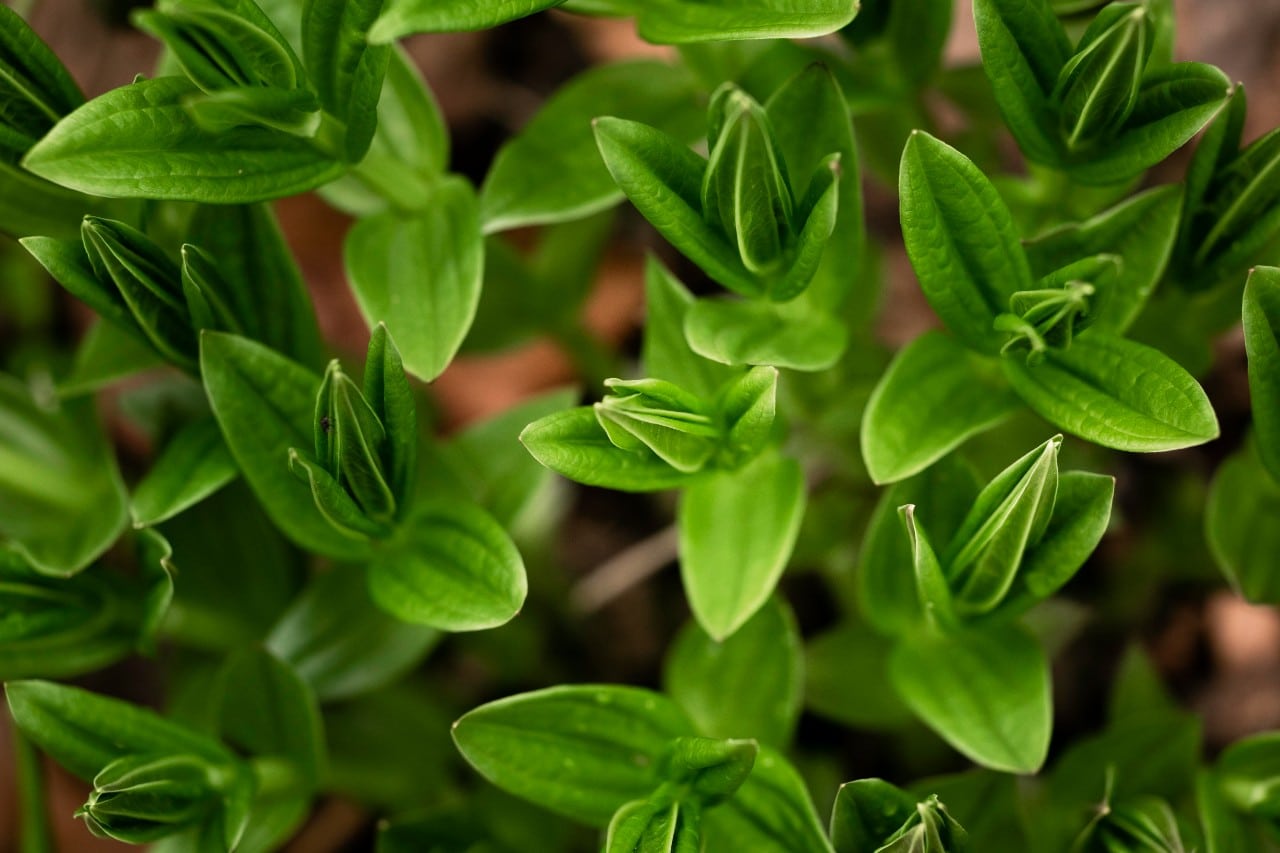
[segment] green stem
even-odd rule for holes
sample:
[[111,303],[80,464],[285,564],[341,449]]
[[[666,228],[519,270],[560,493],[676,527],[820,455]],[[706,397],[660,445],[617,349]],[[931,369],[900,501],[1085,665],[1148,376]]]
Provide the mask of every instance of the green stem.
[[19,850],[23,853],[51,853],[55,850],[52,833],[48,821],[45,794],[45,787],[40,755],[30,740],[25,737],[11,720],[12,738],[20,804],[20,841]]
[[430,196],[431,190],[429,181],[392,156],[372,148],[361,162],[352,168],[350,174],[388,202],[394,208],[403,213],[413,213],[423,210]]

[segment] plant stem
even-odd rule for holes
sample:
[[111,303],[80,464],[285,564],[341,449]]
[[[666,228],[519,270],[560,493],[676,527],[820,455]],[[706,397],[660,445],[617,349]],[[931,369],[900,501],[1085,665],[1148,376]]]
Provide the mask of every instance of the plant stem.
[[19,730],[16,725],[11,723],[12,740],[20,808],[20,837],[19,850],[23,853],[51,853],[55,850],[52,833],[48,822],[45,795],[44,775],[38,750]]
[[623,550],[596,568],[571,590],[571,599],[575,609],[582,613],[594,612],[654,574],[678,556],[678,532],[675,525],[670,525]]
[[412,213],[422,210],[430,196],[430,185],[428,181],[393,157],[372,147],[362,161],[351,169],[350,174],[388,202],[392,207],[403,213]]

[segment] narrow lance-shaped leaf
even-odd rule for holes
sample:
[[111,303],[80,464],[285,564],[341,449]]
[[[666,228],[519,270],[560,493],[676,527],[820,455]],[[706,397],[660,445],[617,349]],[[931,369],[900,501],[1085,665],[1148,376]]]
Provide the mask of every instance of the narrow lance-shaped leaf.
[[273,199],[310,190],[340,175],[343,164],[308,141],[289,134],[260,127],[240,127],[214,132],[200,128],[185,106],[185,100],[200,90],[182,77],[161,77],[116,88],[84,105],[60,121],[26,156],[22,163],[28,170],[55,183],[92,195],[221,203],[243,203]]
[[368,34],[384,7],[384,0],[307,0],[303,9],[302,27],[304,60],[323,107],[345,125],[344,157],[350,162],[358,162],[369,149],[377,124],[377,106],[391,54],[391,46],[369,43]]

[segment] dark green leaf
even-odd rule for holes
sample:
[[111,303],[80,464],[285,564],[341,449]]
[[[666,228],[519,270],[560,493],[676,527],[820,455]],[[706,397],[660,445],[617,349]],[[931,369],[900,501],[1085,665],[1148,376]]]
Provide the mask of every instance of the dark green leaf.
[[60,412],[43,409],[23,385],[11,377],[0,375],[0,537],[42,573],[67,577],[85,568],[114,542],[127,524],[127,498],[111,447],[98,426],[91,400],[69,401]]
[[162,77],[116,88],[86,104],[64,119],[28,153],[22,164],[30,171],[57,184],[93,195],[227,203],[242,203],[272,199],[311,190],[340,175],[342,164],[297,136],[260,127],[239,127],[214,133],[200,128],[183,103],[199,91],[183,77]]
[[837,794],[832,814],[830,834],[836,853],[869,853],[877,850],[915,814],[917,799],[906,792],[880,779],[862,779],[842,785]]
[[1220,568],[1239,593],[1252,602],[1269,604],[1280,602],[1280,571],[1273,557],[1280,545],[1280,528],[1269,522],[1280,509],[1280,484],[1268,474],[1255,448],[1251,446],[1227,459],[1219,469],[1211,485],[1204,519],[1208,544]]
[[268,514],[287,536],[308,548],[334,557],[358,557],[368,552],[364,540],[341,533],[322,516],[307,488],[289,472],[289,449],[313,445],[313,420],[316,392],[321,382],[318,376],[260,344],[231,335],[204,332],[201,342],[201,368],[209,401],[231,453]]
[[217,423],[212,417],[190,423],[178,432],[157,458],[152,468],[135,489],[132,498],[132,514],[135,527],[147,527],[160,523],[194,505],[236,478],[239,470],[223,439]]
[[303,6],[302,21],[303,54],[309,77],[316,88],[322,107],[346,125],[345,156],[349,162],[358,162],[366,153],[374,135],[377,119],[377,106],[392,49],[384,45],[370,45],[368,33],[383,10],[384,0],[307,0]]
[[767,747],[761,747],[751,775],[729,802],[706,812],[707,838],[727,850],[786,850],[790,853],[833,853],[804,782],[796,771],[781,754]]
[[288,664],[313,689],[320,700],[331,701],[349,698],[388,684],[412,669],[438,640],[440,634],[430,627],[405,624],[374,605],[366,588],[366,570],[355,567],[340,567],[316,577],[280,618],[265,641],[266,648]]
[[320,712],[312,689],[288,664],[265,650],[247,649],[233,655],[225,662],[219,674],[221,688],[220,731],[223,739],[256,757],[274,757],[290,762],[305,787],[312,787],[319,783],[324,764],[324,742]]
[[1250,400],[1258,454],[1274,479],[1280,483],[1280,267],[1258,267],[1251,272],[1245,289],[1243,301],[1243,322],[1248,365]]

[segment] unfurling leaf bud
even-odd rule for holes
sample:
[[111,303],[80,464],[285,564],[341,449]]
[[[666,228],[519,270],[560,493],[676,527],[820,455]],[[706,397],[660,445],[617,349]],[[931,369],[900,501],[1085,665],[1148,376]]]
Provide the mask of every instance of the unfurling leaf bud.
[[207,761],[191,755],[159,756],[124,756],[108,764],[93,780],[94,788],[87,802],[77,812],[94,835],[133,844],[149,843],[202,823],[219,807],[223,789],[228,788],[233,769],[211,766]]
[[211,257],[201,249],[190,244],[184,244],[181,249],[182,261],[182,286],[193,330],[207,329],[245,335],[243,327],[233,309],[228,285]]
[[971,613],[986,613],[995,608],[1008,593],[1027,549],[1040,541],[1047,527],[1056,503],[1058,487],[1058,456],[1062,441],[1059,434],[1008,467],[984,488],[960,526],[941,561],[959,611]]
[[793,217],[795,202],[784,159],[779,149],[766,111],[747,94],[728,83],[713,94],[709,116],[709,160],[702,187],[703,216],[720,230],[736,246],[743,264],[751,273],[769,275],[782,272],[795,236]]
[[1089,327],[1099,313],[1095,303],[1107,297],[1109,287],[1120,267],[1120,260],[1117,256],[1104,254],[1080,260],[1044,277],[1036,289],[1016,292],[1010,298],[1010,312],[998,315],[994,322],[994,329],[1010,334],[1009,339],[1001,350],[1002,354],[1024,353],[1028,364],[1041,362],[1048,349],[1068,349],[1076,335]]
[[969,849],[967,833],[939,800],[938,796],[934,795],[917,804],[916,811],[901,828],[880,847],[874,853],[966,853]]
[[604,853],[650,853],[655,850],[667,853],[700,853],[703,849],[701,834],[701,810],[695,803],[671,802],[664,797],[630,802],[618,809],[610,823]]
[[611,393],[595,406],[596,417],[612,443],[623,450],[649,449],[674,468],[685,473],[697,472],[709,461],[719,444],[720,432],[710,407],[696,396],[669,382],[657,379],[627,380],[612,379],[605,382]]
[[1133,111],[1153,45],[1152,18],[1142,3],[1113,3],[1101,11],[1082,37],[1078,49],[1059,74],[1054,93],[1058,104],[1064,139],[1068,150],[1077,151],[1094,142],[1106,139],[1123,125]]
[[412,396],[399,355],[384,326],[378,326],[370,342],[363,392],[335,360],[330,363],[316,398],[314,422],[314,457],[295,448],[290,450],[290,465],[295,474],[309,483],[318,508],[335,527],[364,536],[384,537],[390,534],[393,524],[402,517],[408,504],[416,451],[416,418]]
[[95,276],[101,284],[113,286],[147,339],[166,359],[192,372],[196,370],[197,343],[183,290],[181,271],[148,236],[122,222],[88,215],[82,222],[81,233],[84,248]]
[[672,741],[660,762],[659,772],[666,781],[664,788],[673,799],[696,802],[705,807],[713,806],[731,797],[746,780],[753,768],[758,752],[758,744],[753,740],[722,740],[699,737],[682,737]]

